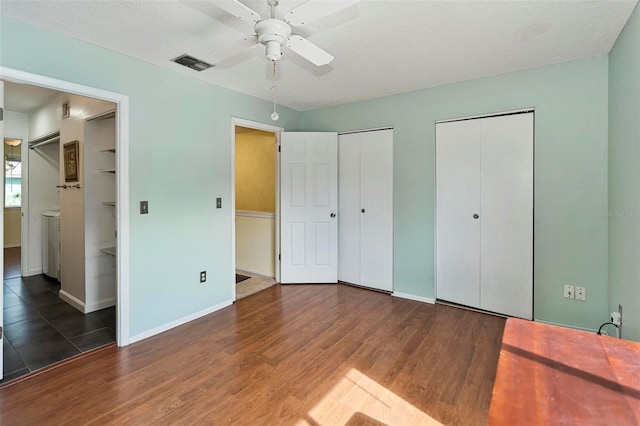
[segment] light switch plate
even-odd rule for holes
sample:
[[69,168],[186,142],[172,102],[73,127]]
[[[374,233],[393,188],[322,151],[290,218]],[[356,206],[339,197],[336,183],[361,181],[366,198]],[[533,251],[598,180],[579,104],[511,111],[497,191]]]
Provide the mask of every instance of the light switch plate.
[[148,214],[149,212],[148,201],[140,201],[140,214]]
[[220,198],[216,198],[216,208],[219,209],[222,207],[222,199]]

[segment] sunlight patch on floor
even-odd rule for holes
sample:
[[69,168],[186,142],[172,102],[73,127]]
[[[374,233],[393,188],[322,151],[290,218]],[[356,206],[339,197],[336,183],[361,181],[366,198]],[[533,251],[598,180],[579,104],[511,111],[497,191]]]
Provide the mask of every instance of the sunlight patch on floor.
[[301,419],[297,425],[335,425],[370,424],[375,421],[389,425],[442,425],[440,423],[395,394],[355,369],[351,369],[325,396],[318,404],[311,409],[305,419]]

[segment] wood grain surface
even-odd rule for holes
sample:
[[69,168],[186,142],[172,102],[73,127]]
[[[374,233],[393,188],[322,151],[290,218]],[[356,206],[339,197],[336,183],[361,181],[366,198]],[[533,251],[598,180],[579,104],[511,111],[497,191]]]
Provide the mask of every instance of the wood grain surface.
[[489,417],[489,425],[640,425],[640,344],[633,342],[576,330],[510,318],[506,323]]
[[108,348],[0,390],[0,421],[1,425],[52,424],[149,424],[318,425],[395,424],[399,425],[440,424],[480,425],[486,423],[505,319],[446,306],[421,303],[344,285],[277,285],[239,301],[232,306],[169,331],[123,348]]

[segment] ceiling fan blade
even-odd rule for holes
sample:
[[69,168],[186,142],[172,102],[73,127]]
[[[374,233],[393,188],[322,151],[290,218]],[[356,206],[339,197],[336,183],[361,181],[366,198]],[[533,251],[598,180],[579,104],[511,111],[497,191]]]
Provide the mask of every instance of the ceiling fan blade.
[[236,0],[213,0],[212,3],[231,14],[232,15],[237,17],[242,20],[250,22],[255,23],[260,19],[260,15],[248,7]]
[[288,38],[287,47],[310,62],[318,66],[322,66],[331,62],[334,58],[333,56],[309,41],[298,35],[293,35]]
[[233,42],[227,45],[215,50],[210,53],[211,59],[214,64],[236,55],[247,49],[255,46],[259,44],[258,42],[257,35],[250,35],[238,40]]
[[339,11],[361,1],[362,0],[309,0],[285,13],[284,20],[291,25],[298,26],[308,24],[314,21]]

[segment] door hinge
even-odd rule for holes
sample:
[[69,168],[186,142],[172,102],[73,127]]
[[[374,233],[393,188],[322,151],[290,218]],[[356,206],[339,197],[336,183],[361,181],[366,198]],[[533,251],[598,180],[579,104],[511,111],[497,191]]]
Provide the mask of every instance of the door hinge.
[[3,336],[3,328],[4,327],[0,326],[0,340],[2,340]]
[[0,108],[0,121],[3,121],[4,109],[2,108]]
[[278,152],[281,152],[281,147],[282,146],[278,145]]
[[281,261],[281,256],[280,253],[278,256],[278,260]]

